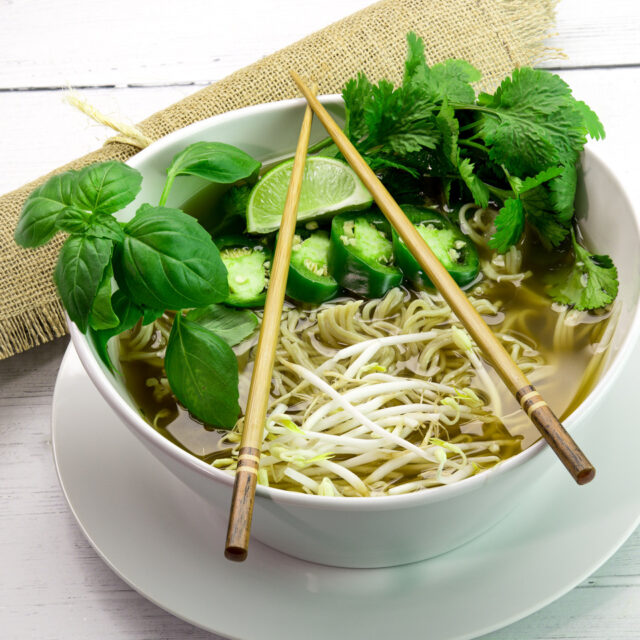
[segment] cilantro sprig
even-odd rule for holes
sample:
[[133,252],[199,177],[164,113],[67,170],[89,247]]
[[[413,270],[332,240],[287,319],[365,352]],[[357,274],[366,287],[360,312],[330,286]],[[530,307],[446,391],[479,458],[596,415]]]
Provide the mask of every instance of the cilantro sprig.
[[[578,158],[588,138],[601,139],[606,134],[596,114],[585,103],[574,99],[570,88],[559,76],[544,70],[525,68],[515,69],[493,93],[476,93],[472,84],[480,79],[481,73],[466,61],[452,59],[430,66],[426,62],[423,41],[413,33],[407,35],[408,51],[402,83],[396,87],[386,80],[373,83],[362,73],[345,84],[343,91],[346,113],[345,131],[356,147],[396,197],[405,197],[409,193],[427,192],[434,179],[440,183],[443,201],[454,209],[457,202],[472,200],[483,208],[491,201],[499,210],[489,247],[502,254],[518,243],[527,229],[534,230],[545,249],[574,248],[577,270],[586,250],[578,244],[573,234]],[[553,287],[548,291],[554,299],[584,309],[596,308],[613,300],[617,290],[615,272],[612,277],[600,278],[602,294],[584,293],[576,288],[559,290]],[[589,264],[604,269],[612,262],[605,256],[591,256]],[[600,273],[591,268],[589,274]]]
[[570,267],[561,269],[550,274],[547,278],[550,293],[555,300],[564,304],[572,305],[579,310],[585,310],[602,307],[611,303],[616,297],[618,290],[617,270],[609,256],[591,254],[578,243],[572,230],[571,235],[572,246],[575,254],[575,263]]

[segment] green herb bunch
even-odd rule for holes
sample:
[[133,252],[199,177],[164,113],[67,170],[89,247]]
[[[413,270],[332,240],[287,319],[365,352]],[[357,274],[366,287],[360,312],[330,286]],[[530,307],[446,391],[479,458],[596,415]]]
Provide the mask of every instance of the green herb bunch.
[[[178,399],[198,418],[213,425],[231,429],[239,416],[237,360],[231,348],[256,330],[259,321],[253,312],[230,309],[219,304],[228,296],[227,270],[210,235],[195,218],[178,209],[164,206],[175,177],[182,175],[195,175],[220,184],[231,184],[256,178],[261,164],[239,149],[222,143],[198,142],[176,155],[167,171],[166,183],[158,206],[142,203],[131,220],[123,224],[114,215],[135,200],[141,188],[142,176],[138,171],[120,162],[107,162],[54,176],[31,193],[25,204],[14,235],[16,242],[23,247],[35,247],[48,243],[59,231],[69,234],[60,252],[54,274],[55,283],[69,317],[83,333],[88,330],[105,364],[113,369],[107,350],[108,340],[141,322],[148,325],[168,310],[176,312],[165,356],[165,367],[170,386]],[[184,316],[180,311],[184,309],[192,309]]]
[[346,83],[342,93],[346,109],[345,130],[350,139],[396,197],[401,200],[421,191],[428,181],[439,180],[446,204],[455,209],[456,202],[472,200],[483,208],[491,201],[499,207],[490,247],[503,254],[520,241],[527,226],[535,232],[546,250],[567,247],[575,252],[573,267],[553,273],[549,293],[554,299],[580,309],[594,309],[610,303],[618,293],[617,272],[609,257],[591,255],[576,241],[574,204],[577,180],[577,163],[588,136],[598,140],[605,135],[603,127],[595,113],[584,103],[574,98],[568,85],[554,73],[530,68],[516,69],[492,94],[475,92],[472,84],[481,78],[480,72],[466,61],[452,59],[429,67],[425,61],[424,42],[413,33],[407,35],[408,53],[401,87],[384,80],[374,84],[362,73]]

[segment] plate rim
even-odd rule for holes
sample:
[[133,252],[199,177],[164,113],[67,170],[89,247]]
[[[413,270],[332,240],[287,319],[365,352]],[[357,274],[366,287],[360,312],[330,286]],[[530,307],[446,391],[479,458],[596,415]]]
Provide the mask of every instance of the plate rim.
[[[60,393],[66,376],[80,375],[89,382],[97,397],[101,400],[113,419],[123,422],[106,402],[82,367],[73,344],[69,344],[61,363],[54,390],[51,415],[52,448],[55,467],[59,482],[66,501],[77,523],[86,539],[99,556],[112,571],[130,587],[147,600],[174,616],[196,627],[232,640],[247,640],[246,637],[236,635],[225,629],[217,629],[206,623],[180,611],[170,604],[156,597],[127,574],[126,568],[121,567],[111,560],[109,551],[103,549],[100,543],[95,540],[97,532],[90,532],[85,525],[84,520],[73,500],[63,477],[65,473],[60,464],[58,446],[61,432],[58,423],[57,417],[60,411]],[[462,635],[451,636],[446,640],[471,640],[506,627],[542,609],[566,594],[587,578],[615,554],[640,524],[640,511],[635,515],[635,520],[616,535],[615,541],[565,584],[556,588],[545,597],[496,622]],[[380,569],[345,569],[323,566],[324,570],[341,572],[348,571],[360,572],[379,571],[401,572],[414,564]],[[478,537],[483,538],[492,535],[494,531],[508,525],[508,521],[513,517],[513,512],[491,530]],[[179,484],[184,491],[194,495],[193,491],[166,470],[169,481]],[[255,553],[263,553],[266,548],[270,554],[281,554],[261,543],[255,547]],[[296,565],[321,566],[284,555]],[[467,544],[462,547],[451,551],[443,556],[455,557],[456,553]],[[120,424],[123,430],[128,430],[125,424]],[[426,560],[419,564],[427,564],[431,560]],[[77,372],[72,369],[73,365],[77,365]],[[130,432],[133,441],[137,441]]]

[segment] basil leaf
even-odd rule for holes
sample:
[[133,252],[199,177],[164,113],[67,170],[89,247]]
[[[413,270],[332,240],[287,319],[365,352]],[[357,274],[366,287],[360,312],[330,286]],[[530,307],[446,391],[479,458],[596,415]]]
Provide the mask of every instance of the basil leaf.
[[75,208],[71,206],[62,210],[59,214],[55,222],[56,228],[71,234],[82,234],[86,232],[90,225],[92,216],[91,212]]
[[76,207],[98,214],[110,214],[118,211],[134,200],[141,188],[142,176],[138,171],[121,162],[110,161],[105,163],[95,164],[85,168],[79,172],[73,192],[73,200]]
[[115,313],[111,304],[113,271],[111,264],[108,264],[105,270],[90,312],[89,321],[90,326],[94,329],[108,329],[119,325],[119,318]]
[[140,319],[142,314],[141,310],[122,289],[118,289],[111,297],[111,305],[114,312],[118,318],[118,324],[114,327],[106,329],[96,330],[90,330],[90,335],[92,338],[98,354],[104,363],[111,371],[116,370],[110,358],[107,347],[109,340],[115,336],[134,327]]
[[214,142],[198,142],[189,146],[174,157],[170,166],[167,170],[167,179],[158,205],[163,206],[166,202],[174,180],[179,175],[194,175],[219,184],[232,184],[241,180],[250,179],[257,177],[261,164],[246,153],[236,147],[224,143]]
[[238,344],[253,334],[259,325],[259,320],[255,313],[248,310],[233,309],[219,304],[213,304],[206,307],[191,310],[186,316],[187,319],[213,332],[230,346]]
[[72,236],[67,239],[60,252],[54,274],[54,278],[59,294],[71,320],[76,323],[81,331],[86,331],[88,325],[89,315],[100,286],[104,272],[111,258],[114,243],[109,239],[80,236]]
[[124,232],[122,226],[116,219],[111,216],[95,216],[90,226],[85,233],[93,237],[110,238],[118,242],[124,240]]
[[174,177],[180,175],[191,175],[198,176],[217,183],[230,184],[257,175],[261,164],[248,154],[234,146],[218,142],[198,142],[189,146],[174,157],[170,166],[167,170],[168,177]]
[[165,354],[165,368],[171,389],[180,402],[197,418],[210,425],[230,429],[234,426],[240,412],[238,401],[238,367],[235,355],[226,342],[208,330],[178,314],[174,322]]
[[224,300],[228,294],[227,274],[218,250],[210,236],[194,218],[177,209],[142,205],[133,219],[124,227],[125,238],[121,253],[115,258],[121,260],[120,271],[124,278],[126,288],[137,303],[156,309],[176,309],[199,307]]
[[14,235],[15,242],[22,247],[36,247],[47,243],[57,232],[56,221],[60,213],[72,203],[72,191],[77,171],[70,171],[65,173],[54,176],[31,193],[24,204]]
[[160,309],[152,309],[144,307],[142,310],[143,315],[142,320],[142,325],[147,325],[153,322],[159,318],[164,314],[164,310]]
[[116,219],[110,216],[98,215],[85,210],[81,210],[72,206],[64,209],[59,215],[55,223],[57,228],[70,234],[86,234],[94,237],[109,238],[118,241],[122,240],[124,236],[122,228]]

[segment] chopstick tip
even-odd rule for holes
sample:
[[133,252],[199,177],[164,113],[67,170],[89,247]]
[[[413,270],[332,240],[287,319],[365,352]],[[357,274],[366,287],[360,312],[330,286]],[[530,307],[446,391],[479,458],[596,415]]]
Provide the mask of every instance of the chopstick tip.
[[583,485],[589,483],[594,479],[595,475],[595,469],[592,467],[587,467],[579,472],[576,477],[576,481],[579,485]]
[[233,546],[230,546],[225,548],[224,554],[226,559],[235,562],[242,562],[246,559],[248,554],[247,549]]

